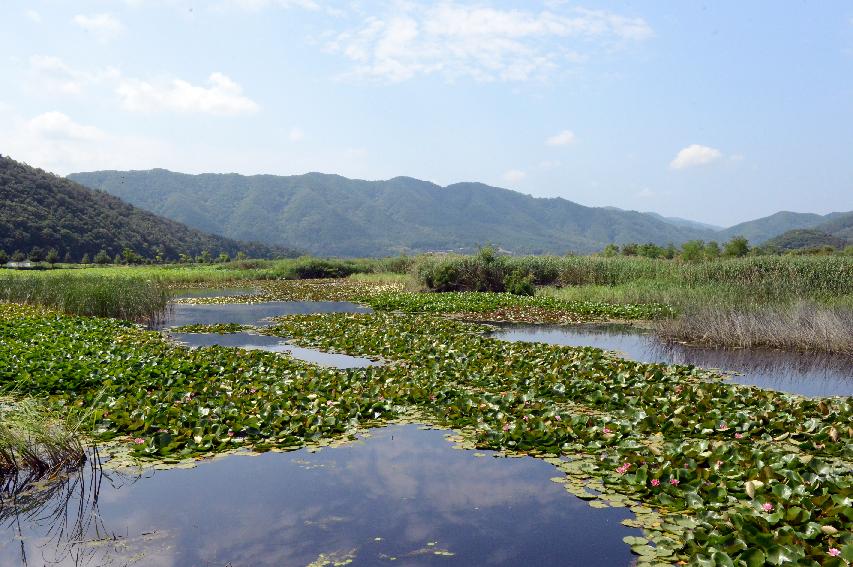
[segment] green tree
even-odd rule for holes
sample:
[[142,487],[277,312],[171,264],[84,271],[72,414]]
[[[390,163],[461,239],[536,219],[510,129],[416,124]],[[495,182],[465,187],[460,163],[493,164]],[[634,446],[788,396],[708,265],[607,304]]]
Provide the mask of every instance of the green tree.
[[23,252],[19,250],[15,250],[11,256],[11,260],[14,262],[23,262],[26,258],[26,257]]
[[204,250],[201,254],[196,257],[196,262],[199,263],[211,263],[212,259],[210,252],[208,250]]
[[117,253],[114,258],[113,261],[114,265],[118,265],[122,264],[122,255]]
[[44,260],[45,256],[43,249],[35,245],[31,250],[28,256],[28,259],[33,262],[40,262]]
[[50,248],[45,256],[45,260],[52,265],[56,264],[59,260],[59,252],[54,248]]
[[235,257],[236,261],[244,261],[248,258],[246,253],[243,251],[238,251]]
[[750,249],[747,239],[741,236],[734,237],[725,244],[723,250],[723,255],[727,257],[743,257],[749,253]]
[[5,264],[9,261],[9,257],[5,250],[0,249],[0,264]]
[[720,245],[715,241],[709,241],[705,246],[704,252],[706,257],[711,259],[715,259],[719,257],[721,253]]
[[677,250],[673,243],[669,243],[665,249],[664,248],[663,257],[666,259],[674,259],[677,254]]
[[107,252],[102,249],[95,255],[94,260],[94,264],[104,265],[110,263],[110,258]]
[[85,265],[91,263],[90,257],[88,253],[84,253],[80,263]]
[[127,247],[125,247],[122,252],[122,261],[126,264],[140,264],[143,262],[143,258],[133,250]]
[[221,252],[218,257],[217,261],[220,263],[226,263],[230,261],[230,256],[225,252]]
[[616,256],[619,254],[620,250],[619,246],[615,244],[611,243],[606,246],[602,252],[603,256],[608,258]]
[[662,256],[663,252],[662,248],[652,243],[646,243],[638,246],[638,255],[648,258],[657,258]]
[[704,253],[704,247],[705,249],[704,241],[700,240],[692,240],[682,244],[681,259],[688,262],[694,262],[702,260]]
[[66,251],[66,252],[64,256],[63,263],[68,264],[72,264],[73,260],[70,251]]
[[638,252],[638,245],[635,243],[627,243],[622,246],[622,254],[625,256],[636,256]]

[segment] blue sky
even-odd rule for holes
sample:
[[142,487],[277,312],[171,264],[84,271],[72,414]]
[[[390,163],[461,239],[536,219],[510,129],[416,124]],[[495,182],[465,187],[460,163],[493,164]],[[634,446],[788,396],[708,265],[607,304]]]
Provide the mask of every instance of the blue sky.
[[294,0],[5,0],[0,31],[0,153],[61,174],[84,170],[166,168],[178,171],[296,174],[315,170],[372,180],[408,175],[444,185],[459,181],[480,181],[539,196],[560,196],[587,205],[654,211],[726,226],[781,210],[820,212],[853,209],[853,4],[846,2],[570,2],[562,0],[469,2]]

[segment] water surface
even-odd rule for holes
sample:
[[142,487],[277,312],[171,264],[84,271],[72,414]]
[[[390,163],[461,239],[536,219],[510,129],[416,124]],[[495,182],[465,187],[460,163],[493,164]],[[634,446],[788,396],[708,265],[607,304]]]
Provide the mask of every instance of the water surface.
[[331,313],[370,313],[371,309],[348,302],[317,301],[273,301],[275,302],[207,304],[173,304],[158,326],[160,328],[197,324],[208,325],[222,323],[234,323],[246,325],[264,325],[269,323],[267,319],[280,316],[300,314]]
[[699,347],[661,341],[649,332],[628,325],[608,324],[594,324],[563,326],[502,324],[493,336],[503,340],[537,342],[573,346],[591,346],[616,352],[631,359],[643,362],[661,362],[671,364],[685,364],[737,373],[730,376],[733,382],[807,396],[853,396],[853,359],[843,356],[800,353],[766,349],[734,349]]
[[190,347],[212,346],[216,345],[241,348],[248,350],[259,350],[277,353],[287,353],[295,358],[323,366],[330,366],[340,368],[359,368],[378,365],[382,363],[365,358],[321,351],[288,344],[284,338],[242,332],[227,334],[195,333],[170,333],[171,338]]
[[312,452],[269,453],[254,457],[233,455],[205,462],[190,470],[146,471],[139,479],[106,471],[102,477],[90,467],[72,479],[74,484],[28,510],[5,499],[0,510],[0,565],[28,565],[263,566],[306,565],[320,558],[352,558],[352,565],[529,565],[628,566],[633,558],[621,538],[641,533],[618,523],[631,515],[625,508],[593,509],[548,479],[559,471],[542,460],[493,458],[491,453],[454,450],[442,432],[405,424],[372,431],[372,437],[347,446]]

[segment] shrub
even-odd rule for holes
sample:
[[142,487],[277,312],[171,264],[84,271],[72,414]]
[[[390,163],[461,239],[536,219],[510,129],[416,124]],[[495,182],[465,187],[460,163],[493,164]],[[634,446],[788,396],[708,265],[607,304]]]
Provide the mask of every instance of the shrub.
[[534,279],[531,273],[525,273],[520,270],[515,270],[505,278],[504,283],[505,291],[515,295],[529,296],[533,296],[535,292]]

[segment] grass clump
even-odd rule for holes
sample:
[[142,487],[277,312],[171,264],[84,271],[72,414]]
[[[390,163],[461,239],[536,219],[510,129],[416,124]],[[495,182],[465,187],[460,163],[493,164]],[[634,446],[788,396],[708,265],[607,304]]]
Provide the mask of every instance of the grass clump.
[[70,314],[109,317],[141,322],[155,321],[163,315],[171,298],[171,293],[160,280],[134,277],[104,277],[97,275],[82,277],[65,274],[48,277],[29,275],[0,276],[0,301],[43,306],[53,308]]
[[80,421],[64,417],[32,399],[16,401],[5,399],[0,402],[0,477],[7,479],[14,476],[16,484],[20,482],[21,476],[31,479],[39,478],[50,472],[78,466],[85,460],[85,451],[81,440]]

